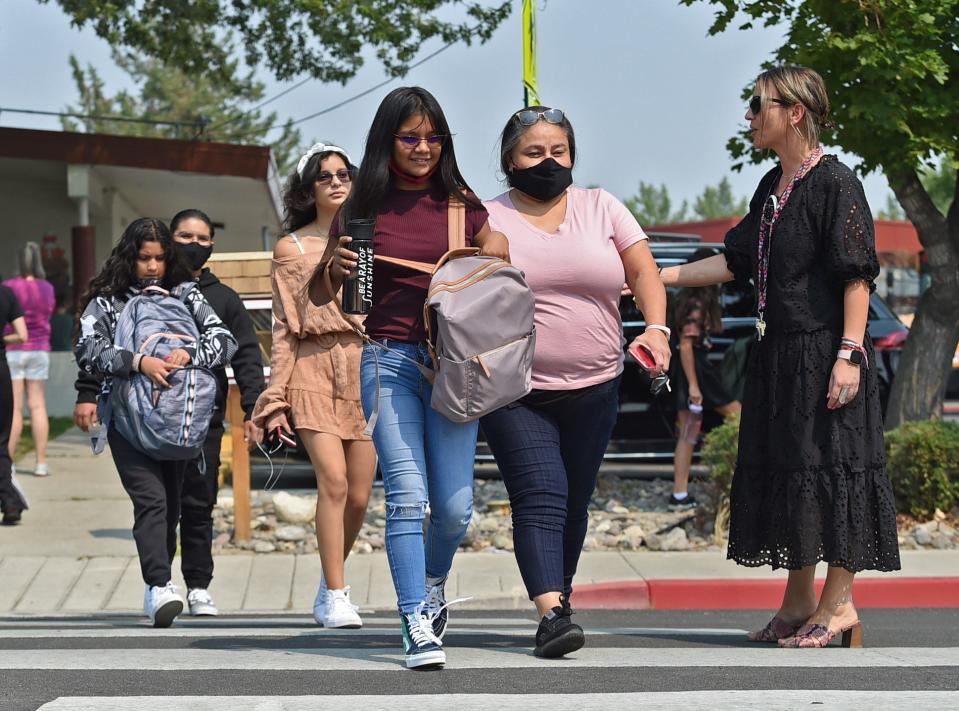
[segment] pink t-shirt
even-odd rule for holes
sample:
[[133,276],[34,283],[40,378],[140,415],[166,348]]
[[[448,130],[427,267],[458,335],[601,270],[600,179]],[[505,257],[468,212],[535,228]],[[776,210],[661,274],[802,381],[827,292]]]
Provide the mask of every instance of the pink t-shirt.
[[554,390],[576,389],[612,380],[622,371],[625,345],[618,305],[626,274],[619,254],[647,237],[630,211],[606,190],[571,186],[567,192],[567,213],[555,234],[548,234],[532,225],[515,208],[507,192],[485,202],[491,229],[503,232],[509,239],[512,263],[523,270],[536,299],[535,320],[537,336],[532,379],[533,389]]
[[[3,282],[15,293],[22,308],[28,333],[28,340],[21,344],[11,344],[7,346],[7,351],[50,351],[50,319],[55,307],[54,287],[47,281],[42,279],[28,279],[19,276]],[[6,333],[12,332],[11,328],[7,326]]]

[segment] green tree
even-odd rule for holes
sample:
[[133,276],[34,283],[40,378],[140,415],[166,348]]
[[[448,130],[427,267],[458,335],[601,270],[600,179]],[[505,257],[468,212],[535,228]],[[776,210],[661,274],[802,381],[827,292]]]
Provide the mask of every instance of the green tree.
[[[862,158],[858,168],[863,172],[882,170],[905,213],[916,228],[930,265],[931,287],[922,295],[892,388],[885,424],[889,429],[904,421],[941,417],[945,387],[959,333],[959,200],[955,200],[955,172],[952,168],[953,198],[947,211],[935,202],[921,175],[944,156],[954,168],[959,151],[959,0],[680,0],[685,6],[704,1],[718,7],[710,34],[726,31],[735,20],[743,30],[757,24],[783,27],[787,32],[782,46],[774,53],[773,63],[793,63],[813,67],[825,78],[836,128],[823,136],[824,144],[840,146]],[[733,157],[758,162],[764,157],[751,149],[746,135],[731,138],[728,146]],[[742,95],[750,95],[752,81]]]
[[708,220],[727,217],[744,216],[748,210],[748,200],[742,196],[738,201],[734,198],[731,185],[727,177],[723,177],[717,186],[706,186],[702,194],[694,200],[693,211],[696,217],[701,220]]
[[658,186],[640,181],[637,193],[623,200],[625,206],[631,211],[641,225],[646,226],[661,225],[684,221],[687,219],[688,205],[684,200],[678,211],[672,212],[672,202],[665,184]]
[[956,195],[957,171],[959,171],[959,161],[943,158],[936,168],[924,167],[920,173],[920,179],[937,209],[944,215],[948,213],[952,202]]
[[159,125],[144,123],[108,121],[92,118],[75,120],[70,118],[61,119],[64,130],[165,138],[198,139],[231,143],[271,145],[282,175],[288,172],[302,142],[300,133],[288,120],[280,134],[267,141],[268,130],[277,123],[277,115],[246,108],[264,98],[264,84],[254,79],[252,73],[240,76],[236,60],[226,65],[227,81],[216,81],[206,76],[191,76],[158,60],[114,52],[113,59],[130,77],[136,87],[135,94],[122,90],[110,96],[97,70],[90,64],[84,69],[72,54],[69,61],[79,97],[79,104],[67,107],[66,112],[88,115],[179,122]]
[[[295,2],[270,0],[54,0],[71,19],[74,27],[89,28],[114,47],[159,60],[192,76],[205,75],[220,82],[230,77],[231,51],[222,40],[232,32],[239,36],[245,64],[251,68],[264,66],[280,81],[307,74],[325,82],[347,82],[363,64],[362,49],[370,47],[391,76],[401,76],[424,43],[435,37],[447,43],[489,39],[496,28],[510,13],[512,2],[501,0],[492,5],[471,0],[315,0]],[[450,17],[448,5],[458,6],[457,20],[441,19]]]
[[901,207],[893,195],[887,195],[885,207],[879,209],[876,215],[876,219],[887,220],[903,220],[905,215]]

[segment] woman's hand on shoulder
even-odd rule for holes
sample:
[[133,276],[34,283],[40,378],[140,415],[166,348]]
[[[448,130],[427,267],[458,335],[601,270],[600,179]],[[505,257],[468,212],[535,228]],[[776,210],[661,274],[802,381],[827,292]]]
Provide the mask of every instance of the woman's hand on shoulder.
[[479,255],[496,257],[510,263],[509,241],[504,233],[496,231],[490,231],[478,246],[480,247]]

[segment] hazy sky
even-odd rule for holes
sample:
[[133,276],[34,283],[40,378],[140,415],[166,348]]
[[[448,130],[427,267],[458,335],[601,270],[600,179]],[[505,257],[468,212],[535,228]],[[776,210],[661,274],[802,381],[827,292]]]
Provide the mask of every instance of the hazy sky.
[[[574,173],[577,184],[599,184],[622,198],[635,193],[639,181],[667,184],[675,204],[694,198],[706,186],[728,176],[737,195],[749,196],[767,166],[748,166],[740,173],[731,172],[725,143],[745,122],[741,90],[781,41],[781,28],[732,31],[717,37],[706,36],[713,12],[706,3],[686,8],[671,0],[541,0],[539,18],[539,86],[543,103],[565,109],[577,132],[578,158]],[[339,110],[300,125],[306,146],[318,139],[342,145],[358,162],[371,118],[380,100],[389,90],[404,83],[421,85],[436,94],[454,131],[457,154],[465,177],[477,193],[488,198],[503,190],[497,171],[497,138],[509,114],[522,106],[520,1],[512,16],[485,45],[456,45],[394,83]],[[112,64],[108,45],[88,30],[76,31],[55,3],[41,4],[35,0],[1,0],[0,15],[0,107],[61,110],[78,98],[67,66],[70,52],[99,69],[109,92],[128,85],[125,75]],[[270,105],[283,119],[304,117],[367,89],[386,77],[372,59],[347,86],[311,82]],[[58,119],[2,113],[0,125],[59,130]],[[874,212],[884,206],[889,189],[884,176],[873,173],[863,180]],[[261,71],[269,97],[287,87]],[[438,42],[424,45],[423,56],[442,45]],[[841,157],[854,166],[854,155]]]

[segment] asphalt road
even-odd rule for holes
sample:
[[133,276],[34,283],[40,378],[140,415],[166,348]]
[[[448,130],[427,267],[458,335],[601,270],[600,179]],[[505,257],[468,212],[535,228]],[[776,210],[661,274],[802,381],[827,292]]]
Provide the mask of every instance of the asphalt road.
[[767,621],[767,611],[589,611],[574,617],[588,632],[588,646],[564,660],[539,660],[529,653],[535,625],[529,614],[514,612],[455,612],[445,642],[449,663],[443,671],[411,673],[401,667],[398,625],[390,615],[368,615],[363,631],[326,631],[302,616],[221,618],[207,621],[186,620],[170,630],[151,630],[137,618],[0,619],[0,709],[7,711],[161,708],[165,711],[322,709],[333,708],[433,708],[442,695],[442,708],[470,709],[555,708],[636,708],[640,699],[642,708],[793,708],[814,703],[819,708],[959,708],[959,610],[868,610],[863,613],[866,649],[786,650],[749,644],[742,633]]

